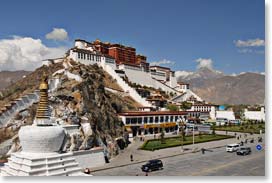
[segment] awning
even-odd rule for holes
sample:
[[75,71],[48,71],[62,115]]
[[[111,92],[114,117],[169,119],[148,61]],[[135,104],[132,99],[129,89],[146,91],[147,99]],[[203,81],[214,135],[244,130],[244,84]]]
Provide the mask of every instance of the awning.
[[130,126],[125,126],[126,131],[128,132],[132,132],[132,130]]

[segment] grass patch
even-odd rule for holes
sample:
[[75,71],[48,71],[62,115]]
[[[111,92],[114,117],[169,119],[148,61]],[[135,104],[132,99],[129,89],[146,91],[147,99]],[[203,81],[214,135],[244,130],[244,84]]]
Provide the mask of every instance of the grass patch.
[[[161,143],[161,140],[159,139],[153,139],[145,141],[141,148],[143,150],[149,150],[151,151],[156,150],[173,147],[181,146],[181,136],[176,136],[178,137],[169,137],[165,138],[165,143]],[[206,135],[200,135],[202,136],[195,135],[195,139],[194,140],[195,144],[198,143],[208,142],[213,141],[226,139],[231,138],[233,138],[233,136],[225,135],[217,135],[219,134],[213,135],[208,135],[204,134]],[[183,144],[184,145],[188,145],[193,143],[193,137],[191,136],[186,136],[184,141]]]
[[258,124],[253,124],[245,123],[247,124],[232,126],[225,126],[215,127],[215,130],[224,131],[236,132],[251,133],[259,134],[261,129],[264,134],[265,132],[265,125],[264,123]]

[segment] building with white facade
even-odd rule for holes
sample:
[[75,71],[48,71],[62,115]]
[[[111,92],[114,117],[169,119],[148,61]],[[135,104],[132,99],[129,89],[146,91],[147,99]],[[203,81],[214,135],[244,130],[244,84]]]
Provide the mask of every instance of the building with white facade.
[[265,121],[265,108],[263,107],[262,106],[260,111],[250,111],[247,109],[245,109],[244,114],[244,118],[248,120],[254,120],[261,121]]
[[223,119],[227,119],[228,121],[231,120],[235,120],[235,116],[233,111],[231,110],[226,110],[222,111],[218,110],[220,111],[216,111],[216,119],[221,119],[219,118]]
[[129,133],[131,137],[133,136],[144,135],[148,135],[155,134],[159,133],[164,129],[166,133],[170,133],[175,132],[178,130],[178,122],[180,119],[186,122],[188,120],[193,118],[197,118],[203,114],[205,114],[205,112],[192,111],[129,111],[127,112],[119,113],[118,115],[121,119],[125,127]]
[[197,95],[191,90],[190,91],[189,85],[188,83],[178,82],[176,88],[175,86],[175,90],[180,91],[178,92],[182,93],[172,98],[171,101],[179,103],[181,103],[185,101],[188,101],[192,103],[199,102],[203,102],[203,99]]

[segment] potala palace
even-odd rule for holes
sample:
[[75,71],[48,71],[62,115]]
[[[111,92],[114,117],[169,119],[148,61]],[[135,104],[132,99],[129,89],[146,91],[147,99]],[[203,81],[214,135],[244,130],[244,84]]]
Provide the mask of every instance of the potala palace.
[[[138,84],[142,86],[152,87],[156,89],[162,89],[168,93],[172,93],[176,96],[171,100],[174,102],[181,102],[190,100],[195,101],[201,101],[203,100],[189,89],[189,85],[185,83],[178,83],[174,72],[170,68],[158,66],[151,66],[147,61],[146,57],[142,55],[136,55],[136,49],[131,47],[127,47],[123,45],[118,44],[104,43],[99,40],[97,40],[91,43],[84,40],[75,40],[74,48],[70,49],[67,54],[68,58],[81,63],[86,64],[97,64],[99,65],[112,76],[125,91],[130,91],[131,96],[136,100],[138,96],[134,96],[130,89],[126,85],[123,81],[126,78],[132,83]],[[140,103],[144,106],[152,106],[148,103],[144,101]]]

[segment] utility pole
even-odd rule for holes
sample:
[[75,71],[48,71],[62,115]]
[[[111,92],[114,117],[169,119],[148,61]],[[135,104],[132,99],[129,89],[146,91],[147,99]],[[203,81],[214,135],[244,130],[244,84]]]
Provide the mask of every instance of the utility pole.
[[193,124],[193,147],[194,145],[194,132],[195,124]]
[[184,128],[185,124],[183,120],[182,120],[180,117],[177,121],[179,128],[181,136],[181,152],[183,152],[184,137]]

